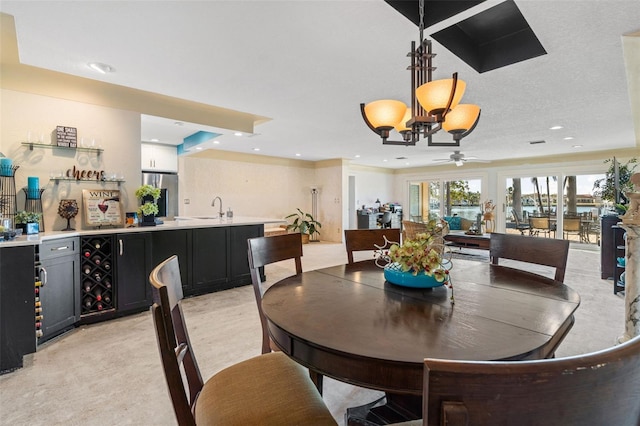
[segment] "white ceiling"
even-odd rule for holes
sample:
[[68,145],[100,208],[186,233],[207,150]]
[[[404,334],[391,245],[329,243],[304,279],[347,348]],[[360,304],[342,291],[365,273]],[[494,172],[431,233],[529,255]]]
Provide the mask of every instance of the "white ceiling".
[[[410,75],[406,69],[411,41],[418,39],[418,28],[381,0],[256,1],[1,1],[0,10],[15,17],[21,63],[267,117],[272,120],[255,127],[253,137],[237,137],[228,129],[215,129],[191,123],[175,126],[175,120],[144,117],[141,139],[160,138],[160,142],[177,144],[198,129],[224,133],[215,149],[310,160],[345,158],[356,164],[394,168],[437,164],[432,159],[447,157],[454,148],[428,148],[423,141],[415,147],[382,146],[379,137],[369,130],[360,116],[359,103],[392,97],[409,103]],[[475,131],[462,141],[460,149],[465,155],[494,160],[640,147],[633,124],[640,112],[640,32],[640,0],[562,1],[524,0],[515,2],[549,54],[480,74],[434,41],[436,79],[449,77],[455,70],[468,85],[463,102],[481,104],[483,115]],[[101,76],[87,67],[89,62],[102,62],[114,67],[117,72]],[[460,20],[460,15],[426,29],[428,35]],[[500,2],[490,0],[463,14],[463,18]],[[434,140],[450,141],[443,131]],[[536,140],[545,140],[546,144],[530,145]],[[564,126],[561,130],[549,130],[556,125]]]

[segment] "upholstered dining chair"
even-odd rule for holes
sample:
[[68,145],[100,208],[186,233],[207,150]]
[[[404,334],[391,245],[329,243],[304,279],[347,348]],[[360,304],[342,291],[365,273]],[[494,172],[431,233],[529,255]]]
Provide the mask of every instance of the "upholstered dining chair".
[[[177,256],[172,256],[154,268],[149,277],[154,296],[154,303],[151,309],[161,359],[170,396],[179,425],[259,425],[308,424],[337,425],[304,368],[280,352],[260,355],[225,368],[207,380],[203,381],[189,337],[181,305],[182,289]],[[181,372],[181,366],[184,372],[184,380]],[[216,343],[210,342],[213,348]]]
[[354,259],[353,252],[358,251],[372,251],[376,249],[376,246],[385,246],[385,237],[388,242],[400,243],[400,230],[396,228],[389,228],[387,229],[374,229],[346,230],[344,231],[345,237],[345,244],[347,255],[348,263],[354,263]]
[[492,264],[499,264],[499,258],[508,259],[551,267],[555,269],[554,279],[563,283],[565,274],[569,247],[569,241],[565,240],[551,239],[542,239],[533,237],[508,234],[492,233],[490,239],[490,259]]

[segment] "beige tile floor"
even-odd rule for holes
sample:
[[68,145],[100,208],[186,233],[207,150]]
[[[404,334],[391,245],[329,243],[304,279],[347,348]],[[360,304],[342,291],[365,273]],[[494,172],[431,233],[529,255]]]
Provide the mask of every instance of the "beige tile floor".
[[[78,328],[38,348],[36,353],[25,358],[25,368],[0,376],[0,425],[172,425],[176,424],[161,368],[150,314],[145,312],[125,318]],[[259,354],[261,333],[252,288],[246,286],[185,300],[184,306],[192,340],[203,376],[207,378],[226,366]],[[599,279],[599,252],[592,246],[575,245],[570,251],[565,282],[581,294],[581,304],[576,313],[575,325],[557,352],[558,357],[585,353],[611,346],[623,331],[624,306],[623,296],[612,294],[612,281]],[[372,401],[380,393],[351,386],[325,378],[324,399],[341,425],[346,408]],[[341,244],[313,243],[304,246],[303,269],[310,270],[346,262],[345,248]],[[266,270],[268,282],[272,283],[293,272],[293,266],[287,262],[268,266]],[[368,253],[356,253],[356,259],[369,258]]]

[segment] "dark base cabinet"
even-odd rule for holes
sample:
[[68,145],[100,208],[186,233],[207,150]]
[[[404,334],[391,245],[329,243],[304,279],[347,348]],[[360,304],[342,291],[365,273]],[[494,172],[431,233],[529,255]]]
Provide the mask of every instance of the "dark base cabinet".
[[251,283],[251,279],[248,266],[247,249],[247,239],[264,235],[264,225],[247,225],[245,226],[218,227],[152,232],[153,248],[153,265],[156,265],[173,255],[178,255],[184,296],[192,296],[222,290]]
[[80,260],[79,237],[52,240],[43,242],[39,247],[39,278],[42,283],[39,292],[41,307],[41,325],[42,335],[37,342],[42,343],[74,327],[80,316]]
[[116,239],[116,270],[117,310],[119,314],[136,312],[148,309],[152,302],[152,293],[148,278],[152,268],[151,237],[150,232],[139,232],[127,234],[117,234]]
[[23,356],[36,351],[35,324],[35,301],[34,272],[35,246],[0,247],[0,373],[6,373],[23,366]]

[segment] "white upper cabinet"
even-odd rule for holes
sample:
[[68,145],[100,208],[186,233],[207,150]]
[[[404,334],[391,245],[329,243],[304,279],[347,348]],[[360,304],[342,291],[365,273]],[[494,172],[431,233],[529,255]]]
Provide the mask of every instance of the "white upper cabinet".
[[142,171],[151,171],[178,172],[178,164],[177,147],[172,145],[153,144],[141,143],[141,167]]

